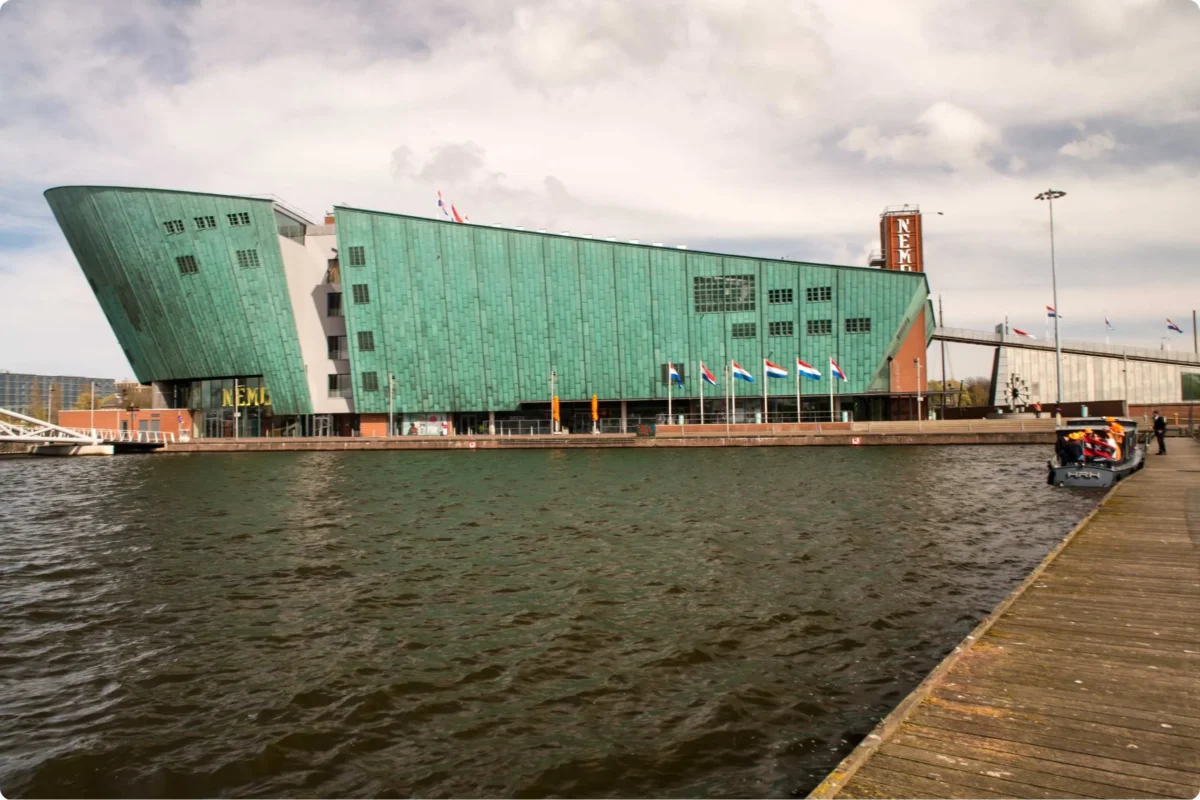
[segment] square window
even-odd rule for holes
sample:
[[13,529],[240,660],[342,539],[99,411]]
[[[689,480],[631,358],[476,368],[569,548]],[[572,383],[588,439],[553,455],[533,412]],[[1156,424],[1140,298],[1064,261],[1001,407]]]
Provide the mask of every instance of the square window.
[[866,333],[870,332],[871,326],[871,322],[870,318],[847,318],[845,321],[845,331],[848,333]]
[[370,297],[369,286],[366,284],[353,284],[352,289],[353,299],[356,304],[366,304],[370,303]]
[[366,262],[365,255],[365,248],[362,246],[351,246],[348,250],[349,267],[358,267],[365,266]]
[[373,332],[369,331],[362,331],[357,333],[359,351],[374,351],[374,345]]
[[769,303],[774,305],[783,304],[791,304],[793,301],[793,289],[789,288],[785,289],[772,289],[768,291],[769,299]]
[[362,387],[364,391],[378,391],[378,377],[376,372],[362,372]]
[[260,267],[260,262],[256,249],[240,250],[236,251],[238,266],[243,269],[250,269]]
[[194,221],[198,230],[202,230],[215,228],[216,224],[214,216],[208,215],[194,217]]
[[244,226],[250,224],[250,216],[248,212],[236,212],[227,214],[227,218],[231,226]]
[[328,374],[328,396],[333,398],[342,397],[352,397],[352,378],[350,374],[346,373],[339,373],[337,374]]
[[792,337],[794,334],[794,325],[792,321],[773,321],[769,323],[769,335],[775,337]]
[[181,275],[186,275],[198,273],[198,264],[194,255],[190,255],[176,256],[176,262]]
[[755,274],[747,275],[715,276],[697,276],[693,278],[694,313],[707,313],[737,311],[755,311],[756,305]]
[[756,334],[756,323],[751,322],[749,323],[733,323],[731,327],[731,334],[732,338],[737,339],[755,338]]
[[832,333],[832,324],[831,320],[807,320],[807,331],[808,335],[828,335]]
[[809,302],[827,302],[832,300],[832,287],[825,287],[810,287],[806,289],[806,300]]
[[163,223],[165,229],[167,234],[174,234],[183,233],[185,229],[184,224],[182,220],[170,220]]

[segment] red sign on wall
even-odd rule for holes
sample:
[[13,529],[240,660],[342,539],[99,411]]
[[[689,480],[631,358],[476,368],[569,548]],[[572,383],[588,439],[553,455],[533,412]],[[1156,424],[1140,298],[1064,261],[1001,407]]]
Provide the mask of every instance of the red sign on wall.
[[923,252],[921,214],[915,211],[910,213],[885,212],[881,218],[881,244],[884,254],[884,264],[883,268],[896,271],[923,272]]

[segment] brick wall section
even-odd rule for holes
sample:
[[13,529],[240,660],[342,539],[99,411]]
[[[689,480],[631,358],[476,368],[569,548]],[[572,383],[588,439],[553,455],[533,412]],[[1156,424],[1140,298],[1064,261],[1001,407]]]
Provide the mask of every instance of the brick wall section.
[[126,422],[129,431],[137,431],[140,421],[158,420],[160,431],[173,434],[178,438],[183,434],[190,436],[192,432],[192,413],[184,409],[140,409],[136,411],[129,411],[122,409],[97,409],[94,413],[94,424],[91,410],[60,410],[58,424],[63,427],[87,429],[94,427],[99,430],[120,430],[122,421]]

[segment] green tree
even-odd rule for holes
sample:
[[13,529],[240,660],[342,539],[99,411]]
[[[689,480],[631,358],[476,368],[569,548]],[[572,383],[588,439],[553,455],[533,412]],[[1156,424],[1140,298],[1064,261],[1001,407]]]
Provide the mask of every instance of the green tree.
[[46,401],[43,397],[39,381],[35,378],[32,383],[25,409],[26,414],[41,420],[47,420],[47,410]]
[[91,387],[82,390],[74,403],[73,408],[77,410],[89,410],[92,406],[92,396],[93,398]]

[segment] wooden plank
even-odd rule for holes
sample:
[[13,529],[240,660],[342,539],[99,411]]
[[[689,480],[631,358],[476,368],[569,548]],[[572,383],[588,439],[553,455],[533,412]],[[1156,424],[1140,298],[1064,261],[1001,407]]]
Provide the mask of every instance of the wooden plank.
[[1147,470],[1120,484],[966,640],[958,647],[814,791],[811,796],[1040,797],[1195,797],[1200,789],[1200,591],[1200,557],[1196,526],[1200,518],[1200,444],[1189,439],[1176,442],[1173,459],[1152,459]]

